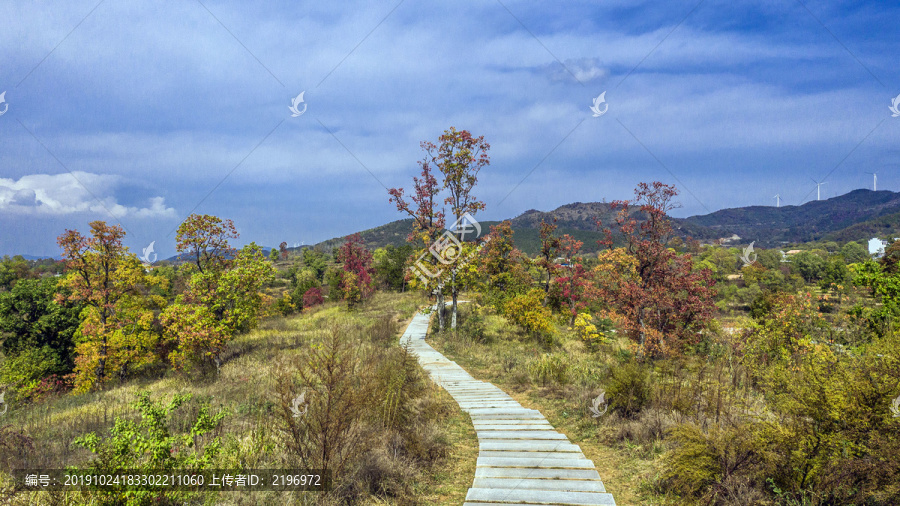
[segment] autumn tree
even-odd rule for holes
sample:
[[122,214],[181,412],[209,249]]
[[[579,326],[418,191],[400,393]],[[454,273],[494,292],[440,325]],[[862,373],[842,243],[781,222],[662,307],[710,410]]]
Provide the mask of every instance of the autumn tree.
[[280,243],[279,248],[280,256],[281,260],[287,260],[288,256],[287,242],[285,241],[284,241]]
[[366,249],[361,237],[358,233],[348,237],[346,242],[340,248],[337,255],[337,260],[342,263],[341,291],[345,299],[351,307],[357,303],[371,296],[374,291],[374,284],[372,276],[374,272],[372,254]]
[[177,229],[176,242],[176,248],[179,253],[185,254],[201,273],[210,269],[220,270],[225,268],[233,250],[229,244],[229,239],[236,239],[240,236],[231,220],[223,220],[215,216],[192,214]]
[[[558,270],[558,266],[555,262],[560,245],[559,238],[553,235],[557,228],[555,217],[552,223],[547,223],[542,220],[540,226],[540,236],[541,246],[538,258],[536,264],[544,270],[546,274],[544,281],[544,289],[545,293],[549,292],[551,281]],[[544,305],[547,302],[545,297]]]
[[61,293],[56,297],[80,303],[85,307],[81,315],[81,322],[76,333],[75,385],[77,390],[83,391],[104,384],[114,372],[124,379],[131,367],[151,363],[158,336],[155,328],[154,312],[166,304],[162,297],[150,294],[145,288],[165,281],[160,278],[146,275],[140,260],[121,243],[126,232],[119,226],[111,226],[102,221],[90,222],[91,236],[86,237],[73,230],[68,230],[57,239],[66,262],[67,274],[60,284]]
[[[407,241],[421,247],[418,252],[424,252],[441,235],[445,225],[445,214],[443,209],[439,209],[438,195],[442,189],[433,174],[430,162],[427,158],[418,162],[422,169],[420,177],[413,177],[414,187],[413,193],[408,199],[404,196],[405,190],[401,188],[391,188],[389,202],[395,203],[398,210],[407,214],[413,219],[412,229],[407,237]],[[444,330],[444,314],[443,285],[439,283],[434,292],[437,298],[439,330]],[[432,255],[426,255],[426,262],[431,265],[434,271],[438,260]],[[425,149],[426,143],[422,142],[422,148]]]
[[[440,145],[425,142],[425,149],[433,164],[437,166],[444,176],[443,187],[450,193],[443,202],[449,205],[457,225],[455,232],[459,243],[465,240],[466,231],[459,226],[464,215],[475,215],[479,210],[483,210],[486,205],[471,194],[477,182],[477,176],[481,169],[489,165],[490,161],[488,154],[490,147],[483,136],[475,137],[466,130],[458,131],[452,127],[439,138]],[[457,281],[456,270],[450,272],[450,287],[452,299],[451,329],[456,327],[458,314],[457,301],[460,287]]]
[[161,315],[165,338],[175,346],[168,358],[177,369],[188,369],[195,365],[213,364],[217,367],[221,365],[221,356],[234,334],[250,330],[256,326],[263,303],[262,286],[274,279],[275,269],[266,259],[258,245],[251,243],[237,252],[227,240],[239,237],[231,220],[222,220],[218,217],[192,215],[179,227],[176,240],[179,253],[186,253],[196,260],[190,269],[187,289]]
[[483,296],[498,312],[502,312],[506,301],[510,298],[528,291],[531,286],[531,279],[524,265],[528,260],[526,256],[514,247],[513,240],[513,231],[509,220],[505,220],[499,224],[491,227],[479,256],[478,268],[482,283]]
[[[627,240],[626,251],[635,258],[633,279],[624,279],[611,290],[608,286],[604,298],[613,301],[625,319],[627,334],[635,340],[642,354],[655,355],[677,351],[686,343],[695,341],[697,332],[703,329],[712,317],[713,279],[708,269],[694,269],[690,254],[680,255],[667,246],[674,233],[667,214],[677,206],[672,199],[678,194],[674,186],[656,182],[650,184],[640,183],[636,189],[634,201],[614,201],[612,207],[619,210],[615,223]],[[612,231],[607,227],[604,240],[599,243],[613,249]],[[640,223],[630,210],[634,206],[639,206]]]
[[598,262],[593,271],[593,278],[596,285],[601,291],[609,293],[613,292],[617,292],[624,289],[624,283],[635,282],[637,274],[637,261],[635,257],[628,253],[626,249],[621,247],[601,251],[597,255]]
[[565,267],[560,268],[559,272],[560,276],[554,280],[558,292],[558,296],[565,305],[569,316],[569,325],[572,326],[579,311],[587,307],[596,296],[596,291],[590,274],[583,266],[582,259],[579,255],[583,243],[567,234],[559,238],[559,252],[567,262]]
[[[390,201],[397,205],[398,210],[405,212],[414,219],[413,230],[409,238],[410,242],[421,242],[425,251],[419,258],[425,257],[431,269],[421,265],[417,269],[420,276],[434,279],[437,286],[434,293],[437,297],[439,329],[444,330],[445,308],[443,297],[444,285],[448,283],[453,302],[451,326],[455,327],[457,319],[457,300],[460,287],[456,268],[444,267],[456,262],[461,256],[462,244],[470,231],[468,226],[461,226],[463,216],[472,215],[485,207],[472,193],[480,170],[490,164],[487,152],[490,148],[483,137],[475,137],[466,130],[458,131],[452,127],[441,135],[437,144],[426,141],[419,143],[426,156],[418,163],[422,168],[422,178],[414,178],[415,193],[409,202],[405,199],[403,188],[389,189]],[[453,235],[452,241],[436,242],[443,233],[445,214],[443,208],[438,209],[441,190],[448,191],[442,203],[450,205],[456,226],[453,231],[447,232]],[[432,172],[435,167],[442,173],[444,179],[440,184]]]
[[895,241],[886,248],[882,257],[878,261],[881,265],[884,271],[889,274],[896,274],[900,269],[900,241]]

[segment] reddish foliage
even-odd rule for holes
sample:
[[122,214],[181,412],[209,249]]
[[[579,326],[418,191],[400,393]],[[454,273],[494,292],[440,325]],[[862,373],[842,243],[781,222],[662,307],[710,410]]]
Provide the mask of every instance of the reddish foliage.
[[356,233],[347,238],[347,242],[340,247],[337,257],[338,261],[342,262],[344,271],[355,274],[356,282],[361,298],[365,299],[371,295],[374,291],[374,285],[372,277],[374,272],[372,255],[365,247],[360,234]]
[[62,295],[57,296],[60,302],[64,299],[82,302],[98,309],[102,323],[106,323],[116,304],[132,288],[120,285],[116,272],[126,251],[122,243],[125,233],[121,226],[115,225],[111,226],[102,221],[95,221],[90,223],[92,237],[86,237],[74,230],[67,230],[56,240],[62,249],[67,272],[75,275],[70,277],[70,294],[66,297]]
[[[651,184],[641,183],[635,191],[635,201],[644,219],[640,224],[629,211],[630,201],[613,201],[613,208],[620,208],[616,223],[627,240],[627,251],[635,258],[637,276],[633,279],[624,279],[612,289],[607,289],[602,295],[617,306],[625,319],[627,332],[640,346],[641,351],[653,355],[677,351],[684,345],[697,341],[697,332],[706,326],[712,316],[714,283],[709,270],[694,270],[690,254],[680,255],[666,246],[674,233],[667,213],[678,206],[671,201],[677,194],[676,187],[657,182]],[[612,249],[612,230],[605,229],[605,239],[599,242]]]
[[554,282],[559,286],[561,298],[566,302],[570,314],[569,325],[573,325],[578,312],[587,307],[597,296],[597,292],[595,287],[591,280],[590,273],[584,269],[583,265],[579,262],[575,262],[564,271],[567,275],[556,278]]
[[33,402],[37,402],[49,396],[66,392],[72,388],[72,382],[71,378],[63,377],[54,374],[49,376],[42,378],[38,384],[28,389],[26,398]]
[[435,199],[440,190],[439,182],[432,174],[430,165],[426,159],[418,163],[422,166],[421,178],[413,177],[415,193],[411,197],[411,203],[404,199],[404,188],[393,188],[389,190],[390,197],[389,202],[395,203],[398,210],[408,214],[414,219],[413,228],[407,238],[408,242],[414,243],[421,239],[420,234],[424,235],[425,246],[440,235],[445,225],[445,215],[442,210],[438,210]]
[[304,294],[302,298],[302,304],[304,308],[307,308],[322,304],[324,301],[324,299],[321,288],[315,287],[307,290]]
[[431,163],[437,166],[444,176],[443,188],[448,189],[451,194],[443,201],[451,206],[454,216],[458,219],[466,213],[474,214],[479,210],[484,209],[485,204],[470,194],[477,181],[477,173],[491,162],[487,153],[490,148],[489,144],[485,142],[483,136],[475,137],[467,130],[458,131],[452,127],[439,137],[440,146],[429,142],[422,142],[422,147],[431,159]]
[[556,266],[561,276],[553,280],[559,290],[559,295],[565,303],[570,314],[570,321],[568,325],[572,325],[578,312],[588,306],[590,302],[597,297],[597,292],[589,274],[582,265],[582,259],[579,255],[583,242],[565,234],[556,241],[558,252],[562,257],[566,258],[567,263],[566,267]]

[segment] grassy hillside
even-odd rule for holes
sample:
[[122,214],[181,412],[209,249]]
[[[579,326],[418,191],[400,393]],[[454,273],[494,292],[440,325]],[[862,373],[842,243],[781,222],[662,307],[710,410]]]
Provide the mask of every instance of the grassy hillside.
[[[69,394],[9,411],[0,423],[0,469],[29,467],[38,468],[86,467],[94,457],[87,449],[71,443],[78,437],[93,432],[105,438],[116,419],[140,421],[140,415],[132,405],[141,391],[147,391],[154,402],[168,403],[174,394],[190,394],[194,397],[172,413],[168,425],[173,435],[188,433],[203,405],[209,404],[212,413],[226,414],[216,431],[194,438],[196,449],[175,445],[176,456],[208,448],[218,436],[221,447],[210,468],[302,468],[292,452],[282,401],[279,395],[279,379],[290,373],[293,362],[313,345],[322,346],[322,333],[337,322],[345,328],[367,328],[354,348],[369,357],[366,364],[377,368],[377,362],[401,351],[397,342],[413,313],[423,301],[420,293],[378,293],[373,299],[350,314],[344,304],[330,304],[296,316],[268,318],[257,330],[239,336],[231,343],[228,357],[218,374],[201,377],[184,376],[170,371],[153,378],[137,380],[88,394]],[[350,464],[335,482],[346,489],[341,493],[355,504],[384,503],[370,496],[370,490],[392,504],[461,504],[473,477],[478,444],[470,422],[447,393],[419,375],[407,408],[411,419],[396,429],[387,429],[379,422],[381,387],[354,409],[374,423],[355,426],[353,430],[365,436]],[[255,492],[224,492],[182,497],[176,504],[335,504],[335,500],[319,503],[322,493]],[[75,491],[10,495],[6,475],[0,470],[0,504],[86,504],[97,500]],[[358,379],[350,378],[358,388],[365,388]],[[341,334],[341,339],[357,339],[351,334]],[[398,373],[396,365],[384,370]]]

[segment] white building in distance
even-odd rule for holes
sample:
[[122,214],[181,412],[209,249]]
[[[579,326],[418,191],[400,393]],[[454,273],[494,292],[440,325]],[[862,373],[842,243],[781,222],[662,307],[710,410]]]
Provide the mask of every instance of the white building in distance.
[[[871,238],[868,242],[868,251],[870,255],[874,255],[876,257],[880,257],[884,255],[885,250],[891,243],[888,241],[877,238]],[[892,240],[896,241],[897,237]]]

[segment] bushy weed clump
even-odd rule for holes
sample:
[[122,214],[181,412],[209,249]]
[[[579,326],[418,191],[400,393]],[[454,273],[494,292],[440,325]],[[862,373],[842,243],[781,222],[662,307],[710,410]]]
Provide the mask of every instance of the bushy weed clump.
[[[380,319],[367,329],[338,321],[330,322],[297,357],[283,364],[277,383],[279,398],[282,441],[287,449],[286,459],[294,465],[329,472],[334,480],[333,497],[351,501],[370,495],[392,498],[403,501],[412,499],[414,482],[448,453],[448,447],[438,421],[449,408],[438,400],[432,385],[428,383],[414,356],[405,348],[383,344],[396,325],[390,320]],[[297,416],[294,399],[303,394],[302,415]]]

